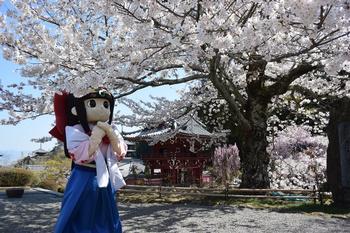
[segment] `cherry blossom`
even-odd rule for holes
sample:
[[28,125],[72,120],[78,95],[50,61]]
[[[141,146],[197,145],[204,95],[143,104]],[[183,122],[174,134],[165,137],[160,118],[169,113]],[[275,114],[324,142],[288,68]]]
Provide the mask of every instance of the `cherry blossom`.
[[[10,114],[9,122],[3,119],[2,123],[15,123],[22,119],[52,112],[52,97],[54,92],[65,90],[82,96],[89,87],[105,86],[112,90],[117,98],[135,111],[134,115],[119,118],[130,124],[156,124],[155,120],[163,121],[166,117],[175,118],[205,110],[208,121],[214,119],[213,125],[218,129],[228,128],[233,132],[238,131],[237,144],[240,149],[241,164],[245,171],[242,175],[242,186],[269,187],[267,167],[269,160],[267,151],[269,127],[274,127],[269,118],[275,116],[270,113],[277,100],[287,101],[292,92],[311,91],[317,95],[349,96],[350,6],[349,0],[278,0],[264,1],[246,0],[199,1],[181,0],[168,1],[158,0],[45,1],[29,0],[12,0],[10,4],[6,4],[7,11],[0,14],[0,43],[4,58],[20,65],[22,74],[25,78],[24,86],[12,87],[0,86],[0,108]],[[155,104],[136,103],[127,99],[128,95],[150,86],[174,85],[181,83],[188,84],[180,99],[172,102],[158,98]],[[29,87],[36,88],[43,94],[34,97],[27,93]],[[303,111],[291,101],[288,106],[297,111]]]
[[309,130],[304,127],[296,126],[290,126],[282,131],[280,131],[274,141],[270,145],[269,150],[271,155],[270,172],[271,186],[275,188],[305,188],[312,189],[314,186],[319,189],[319,185],[326,181],[326,154],[328,143],[327,137],[321,136],[312,136]]

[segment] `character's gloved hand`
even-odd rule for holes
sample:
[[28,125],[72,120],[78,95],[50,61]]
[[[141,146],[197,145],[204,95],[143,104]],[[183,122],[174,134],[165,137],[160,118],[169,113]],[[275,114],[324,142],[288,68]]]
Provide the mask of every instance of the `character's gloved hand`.
[[99,122],[98,121],[97,126],[104,130],[106,134],[109,139],[114,152],[116,152],[118,156],[119,161],[120,160],[124,158],[124,155],[122,146],[123,146],[120,142],[122,141],[122,137],[119,132],[113,129],[112,126],[105,122]]
[[92,130],[90,138],[89,149],[88,148],[89,157],[92,157],[94,153],[95,153],[99,146],[102,140],[102,139],[106,134],[105,130],[100,128],[99,126],[94,126],[94,128]]

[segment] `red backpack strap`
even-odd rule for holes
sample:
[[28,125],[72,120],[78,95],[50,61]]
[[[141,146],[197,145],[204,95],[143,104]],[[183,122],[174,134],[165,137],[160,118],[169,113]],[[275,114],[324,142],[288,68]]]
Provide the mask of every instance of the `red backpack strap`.
[[67,124],[67,105],[68,93],[64,92],[62,92],[62,94],[55,93],[54,98],[54,102],[55,122],[55,127],[48,132],[54,137],[63,142],[64,142],[65,138],[65,127]]

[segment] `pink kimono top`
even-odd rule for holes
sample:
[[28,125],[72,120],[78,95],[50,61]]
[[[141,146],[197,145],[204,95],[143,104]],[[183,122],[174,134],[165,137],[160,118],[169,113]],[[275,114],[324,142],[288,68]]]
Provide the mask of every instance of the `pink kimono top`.
[[[70,155],[74,163],[81,165],[95,161],[96,165],[96,174],[97,182],[99,187],[107,187],[109,180],[115,192],[126,184],[120,171],[118,165],[117,154],[113,150],[111,144],[106,144],[102,142],[97,150],[90,158],[88,153],[90,138],[84,131],[81,125],[78,124],[73,126],[66,126],[65,130],[66,132],[66,138],[67,148]],[[120,140],[122,151],[121,155],[125,155],[127,151],[127,146],[124,141],[120,135]]]

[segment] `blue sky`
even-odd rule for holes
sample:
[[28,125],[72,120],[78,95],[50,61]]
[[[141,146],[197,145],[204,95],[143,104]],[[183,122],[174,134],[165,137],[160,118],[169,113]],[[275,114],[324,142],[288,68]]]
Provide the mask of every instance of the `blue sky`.
[[[39,138],[45,136],[49,136],[48,132],[51,128],[54,121],[54,117],[49,115],[38,118],[34,120],[24,120],[15,126],[11,125],[0,125],[0,151],[31,151],[39,148],[39,144],[31,142],[31,138]],[[157,96],[163,96],[169,99],[174,99],[178,96],[176,92],[177,88],[183,87],[183,85],[178,85],[176,86],[166,86],[154,88],[147,88],[134,93],[131,97],[135,100],[150,100],[149,95]],[[21,78],[18,66],[8,61],[4,60],[0,52],[0,79],[2,84],[4,85],[12,83],[17,83],[26,79],[22,77]],[[54,146],[55,142],[53,141],[42,145],[43,149],[49,150]],[[127,113],[127,108],[122,106],[117,106],[117,110],[121,111],[121,113]],[[6,118],[8,114],[0,111],[0,119]]]
[[[40,138],[45,136],[49,136],[48,132],[51,128],[54,121],[54,117],[50,115],[46,115],[33,120],[25,120],[14,126],[12,125],[0,125],[0,151],[32,151],[38,149],[40,145],[31,141],[32,138]],[[184,86],[185,85],[178,85],[174,86],[166,86],[154,88],[150,87],[132,94],[131,98],[135,100],[143,100],[145,101],[150,100],[150,95],[157,96],[163,96],[169,99],[174,99],[178,97],[176,90]],[[13,83],[17,83],[25,80],[25,78],[20,76],[19,66],[4,59],[0,51],[0,78],[1,82],[4,86]],[[55,142],[54,140],[41,145],[43,149],[49,150],[54,146]],[[125,106],[117,106],[115,110],[119,110],[122,114],[126,114],[128,110]],[[0,111],[0,119],[6,118],[7,114],[4,112]],[[29,93],[33,93],[33,90],[29,90]]]

